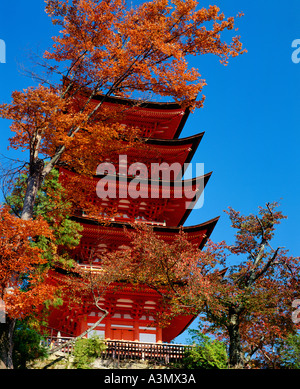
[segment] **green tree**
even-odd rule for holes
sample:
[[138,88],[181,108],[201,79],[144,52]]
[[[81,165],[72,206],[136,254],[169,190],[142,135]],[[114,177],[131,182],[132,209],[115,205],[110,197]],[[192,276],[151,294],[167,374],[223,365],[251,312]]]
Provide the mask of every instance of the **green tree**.
[[183,361],[183,367],[189,369],[224,369],[228,367],[228,361],[225,344],[217,340],[214,340],[207,336],[202,333],[198,330],[194,330],[190,329],[189,332],[191,334],[191,338],[190,343],[192,343],[193,347],[187,351]]
[[45,347],[41,344],[42,336],[34,329],[31,326],[27,321],[18,321],[15,329],[13,341],[14,339],[13,361],[15,369],[26,369],[28,363],[38,358],[45,358],[47,355],[47,351]]
[[279,357],[280,355],[279,363],[279,367],[283,368],[292,369],[300,369],[300,333],[295,333],[297,334],[292,334],[286,339],[280,342],[278,348],[277,346],[278,352]]
[[96,335],[94,335],[90,338],[86,338],[78,339],[75,344],[74,353],[74,366],[78,369],[86,369],[90,368],[91,363],[98,357],[100,357],[103,351],[105,350],[106,346],[104,343],[103,339]]
[[[34,208],[33,218],[41,216],[46,220],[53,233],[54,239],[50,240],[45,237],[36,237],[36,245],[43,250],[43,255],[47,260],[49,266],[58,261],[67,265],[71,265],[72,261],[68,254],[69,250],[75,248],[80,242],[82,228],[80,224],[73,221],[70,217],[72,210],[72,206],[71,202],[67,201],[65,191],[59,180],[59,170],[53,169],[44,182],[37,194],[36,202]],[[20,217],[22,212],[25,193],[26,193],[26,184],[27,174],[21,174],[17,179],[10,194],[6,197],[6,201],[17,216]],[[56,250],[59,246],[59,252]]]

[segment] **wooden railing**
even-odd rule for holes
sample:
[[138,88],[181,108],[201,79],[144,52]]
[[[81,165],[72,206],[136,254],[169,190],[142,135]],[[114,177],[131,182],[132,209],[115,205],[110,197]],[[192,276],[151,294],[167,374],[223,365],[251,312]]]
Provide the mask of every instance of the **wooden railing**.
[[155,360],[163,361],[167,363],[173,361],[177,361],[182,359],[186,350],[192,346],[190,346],[175,344],[154,343],[132,342],[128,341],[112,340],[104,340],[107,347],[104,353],[105,356],[114,358],[123,359]]
[[[75,338],[73,337],[59,337],[53,336],[53,337],[45,339],[42,343],[43,345],[47,347],[51,350],[61,346],[65,344],[65,346],[60,349],[60,351],[66,353],[70,353],[74,350]],[[73,338],[74,342],[70,342]]]
[[[148,343],[132,341],[114,340],[104,340],[106,347],[102,354],[102,358],[109,358],[121,360],[127,359],[144,360],[152,360],[161,361],[167,363],[181,360],[187,350],[191,348],[192,346],[178,344],[156,343]],[[54,337],[46,339],[44,345],[52,349],[66,344],[66,346],[61,348],[60,352],[69,353],[73,351],[75,342],[70,343],[71,337]]]

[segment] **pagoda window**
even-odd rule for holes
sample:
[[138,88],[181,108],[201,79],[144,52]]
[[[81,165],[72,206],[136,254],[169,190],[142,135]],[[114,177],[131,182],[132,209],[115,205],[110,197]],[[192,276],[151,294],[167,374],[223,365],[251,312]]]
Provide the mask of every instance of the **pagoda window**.
[[154,301],[149,301],[151,300],[147,301],[146,300],[145,305],[156,305],[156,302]]
[[87,338],[91,338],[94,335],[99,336],[99,337],[104,339],[105,337],[105,330],[99,330],[95,329],[97,330],[94,329],[94,330],[90,332],[87,334]]
[[131,315],[126,313],[126,314],[123,315],[124,319],[133,319]]
[[117,307],[128,308],[132,308],[133,301],[128,299],[118,299],[116,305]]
[[130,249],[130,246],[122,245],[118,247],[120,248],[118,249],[125,250]]
[[119,299],[118,298],[117,303],[127,303],[128,304],[129,302],[130,306],[133,302],[133,300],[129,299]]
[[139,336],[139,340],[140,342],[149,343],[156,343],[156,334],[148,333],[140,333]]

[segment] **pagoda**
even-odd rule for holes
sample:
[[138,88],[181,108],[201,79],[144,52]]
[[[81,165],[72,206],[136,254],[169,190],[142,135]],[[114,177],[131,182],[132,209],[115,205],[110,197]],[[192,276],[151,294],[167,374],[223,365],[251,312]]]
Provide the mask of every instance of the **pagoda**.
[[[130,229],[133,223],[145,223],[151,225],[155,233],[166,242],[172,242],[182,228],[187,239],[202,249],[217,223],[218,217],[198,225],[182,227],[212,174],[210,173],[190,180],[181,180],[187,165],[192,159],[204,133],[184,138],[179,137],[189,115],[189,109],[182,108],[176,103],[141,102],[115,97],[107,97],[102,106],[114,112],[123,112],[119,120],[120,124],[137,128],[141,131],[147,149],[146,153],[133,148],[128,150],[125,155],[120,155],[119,163],[113,171],[99,172],[93,177],[76,176],[83,185],[94,189],[87,200],[102,209],[114,209],[114,216],[107,216],[109,223],[100,223],[80,209],[72,218],[83,226],[82,237],[79,245],[72,254],[78,265],[96,271],[101,268],[101,256],[103,252],[115,250],[130,245],[128,234],[124,232],[124,225]],[[110,312],[93,332],[107,339],[146,342],[169,342],[185,330],[195,318],[191,315],[175,317],[166,327],[160,327],[155,319],[160,310],[160,295],[155,291],[145,286],[137,290],[127,285],[119,289],[109,288],[100,299],[98,305]],[[77,336],[90,328],[102,315],[92,303],[83,308],[65,306],[53,310],[49,319],[49,326],[65,336]],[[141,169],[136,185],[137,177],[131,174],[128,167],[137,160],[148,168],[145,175]],[[105,196],[99,195],[99,183],[102,178],[116,195],[112,196],[107,191]],[[62,183],[77,174],[71,170],[60,168],[60,177]],[[176,167],[170,179],[165,181],[164,170],[174,163]],[[62,282],[62,275],[58,272],[52,272],[52,282]],[[135,188],[135,196],[120,196],[120,193],[128,193],[131,185]],[[96,106],[102,97],[95,95],[92,102]],[[165,188],[169,189],[168,196],[163,196]],[[154,170],[149,170],[154,166],[160,171]]]

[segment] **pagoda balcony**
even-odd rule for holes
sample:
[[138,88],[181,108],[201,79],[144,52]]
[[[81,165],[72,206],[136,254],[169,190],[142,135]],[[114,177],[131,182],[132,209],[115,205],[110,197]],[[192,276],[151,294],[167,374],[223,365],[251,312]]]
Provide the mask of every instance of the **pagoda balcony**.
[[81,269],[91,272],[96,272],[94,273],[98,272],[98,273],[102,271],[102,269],[100,265],[89,264],[85,264],[79,263],[76,265]]
[[[163,222],[151,220],[145,220],[140,218],[136,218],[134,219],[122,216],[106,217],[104,216],[100,219],[103,219],[103,222],[116,222],[120,223],[139,224],[145,224],[153,226],[166,226],[166,222],[165,221]],[[88,219],[92,217],[90,216],[84,212],[82,212],[82,216]]]

